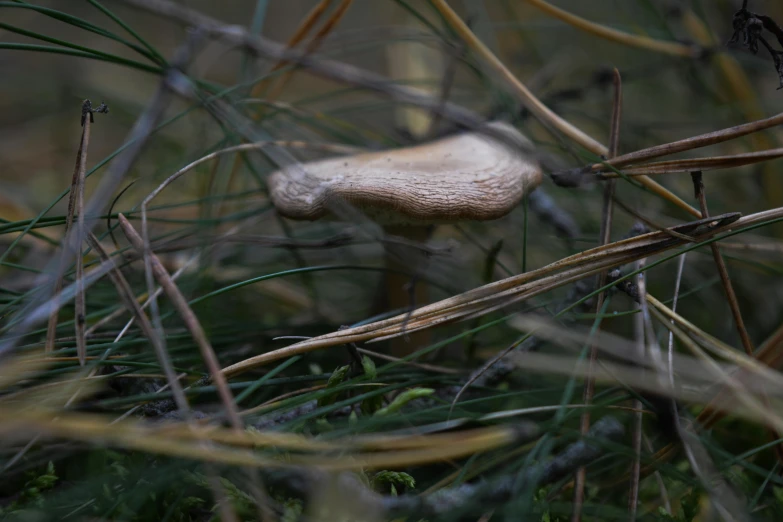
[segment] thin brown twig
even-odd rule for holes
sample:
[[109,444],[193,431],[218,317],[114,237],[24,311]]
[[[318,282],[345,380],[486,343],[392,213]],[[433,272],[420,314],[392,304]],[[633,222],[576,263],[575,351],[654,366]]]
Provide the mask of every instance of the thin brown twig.
[[[655,175],[684,172],[705,171],[739,167],[777,159],[783,157],[783,148],[777,148],[726,156],[720,156],[690,159],[683,159],[657,162],[629,167],[622,169],[622,175],[630,176],[649,175]],[[606,172],[598,175],[599,179],[607,179],[621,177],[617,172]]]
[[751,134],[783,124],[783,112],[771,117],[747,123],[660,145],[643,149],[616,157],[605,162],[593,164],[587,168],[589,172],[598,172],[607,171],[609,167],[619,168],[644,161],[708,146],[724,142]]
[[[746,353],[751,357],[754,351],[754,347],[746,329],[737,298],[734,290],[724,261],[717,244],[711,242],[710,246],[713,256],[735,323],[741,342]],[[698,171],[690,173],[693,180],[695,195],[699,203],[702,213],[705,217],[709,217],[709,215],[704,188],[702,173]]]
[[[94,120],[91,114],[92,106],[89,100],[84,100],[82,104],[81,123],[82,131],[69,193],[69,200],[65,226],[64,235],[67,238],[73,224],[75,214],[78,213],[83,222],[83,188],[85,175],[87,152],[89,144],[91,124]],[[57,302],[49,318],[45,348],[46,353],[53,352],[60,307],[61,303]],[[64,265],[67,261],[68,244],[64,242],[60,260],[61,268],[57,270],[57,275],[53,292],[55,296],[61,292],[63,285]],[[79,322],[77,318],[76,325],[77,349],[79,356],[80,364],[84,364],[85,350],[78,351],[79,340],[84,341],[83,325],[80,333]],[[83,274],[83,262],[80,268],[77,264],[77,280],[81,281]],[[82,295],[82,306],[83,304],[83,284],[80,284],[77,293]],[[77,315],[79,307],[77,303]],[[77,297],[77,301],[81,298]]]
[[[291,49],[300,43],[312,29],[326,10],[328,9],[333,0],[322,0],[310,10],[286,44],[286,49]],[[253,86],[251,93],[251,97],[259,97],[264,91],[268,83],[272,79],[266,79]],[[279,60],[269,71],[270,74],[285,66],[287,62],[283,60]]]
[[[320,47],[325,39],[341,21],[353,1],[354,0],[341,0],[341,2],[330,16],[305,47],[305,53],[310,54],[315,53]],[[296,73],[296,68],[287,72],[274,83],[266,97],[267,99],[274,100],[281,94],[287,84]]]
[[[148,257],[153,274],[181,316],[191,334],[199,347],[212,381],[215,385],[226,410],[226,414],[233,427],[238,430],[243,429],[243,425],[237,411],[235,402],[225,378],[221,373],[220,365],[215,353],[200,323],[185,299],[158,258],[154,253],[148,252]],[[122,230],[136,251],[145,254],[145,246],[141,237],[124,215],[119,214],[118,219]]]
[[[621,117],[622,113],[622,80],[618,70],[614,68],[613,75],[614,91],[610,129],[610,144],[609,155],[610,159],[618,154]],[[615,188],[615,183],[609,180],[604,189],[600,244],[604,246],[610,243],[613,217],[613,204]],[[577,470],[575,478],[574,495],[574,504],[572,516],[572,521],[577,522],[581,521],[581,513],[584,500],[584,490],[586,479],[586,470],[583,466]],[[589,405],[592,401],[595,384],[594,379],[588,378],[585,383],[583,397],[584,405]],[[590,416],[589,409],[585,409],[581,415],[580,424],[580,432],[585,435],[590,429]],[[596,363],[598,354],[598,345],[593,343],[590,349],[589,362],[590,374]],[[605,292],[600,292],[597,298],[596,313],[600,313],[605,299]],[[599,275],[599,288],[605,286],[609,271],[603,270]],[[600,320],[596,328],[600,328]]]
[[550,15],[570,25],[586,32],[607,40],[634,47],[663,53],[686,58],[697,58],[703,53],[698,47],[686,45],[678,42],[670,42],[658,40],[645,36],[630,34],[589,21],[554,6],[543,0],[525,0],[529,3]]
[[189,411],[189,405],[163,341],[154,328],[149,319],[136,299],[130,286],[119,268],[115,264],[103,248],[94,234],[90,233],[87,237],[88,244],[97,252],[102,261],[112,263],[112,269],[108,274],[114,285],[125,307],[135,319],[143,333],[149,340],[153,347],[166,377],[168,383],[171,388],[174,400],[180,411],[185,412]]
[[[346,344],[350,342],[375,341],[402,335],[401,324],[408,320],[407,332],[471,318],[497,310],[556,288],[600,273],[603,269],[616,267],[679,246],[682,242],[661,232],[651,232],[602,247],[598,247],[526,273],[510,277],[428,305],[414,311],[409,319],[405,314],[355,327],[326,334],[241,361],[223,370],[226,375],[232,376],[279,359],[331,346]],[[732,228],[746,226],[783,216],[783,208],[755,214],[741,218],[736,213],[676,226],[677,231],[691,234],[701,240]]]
[[[492,70],[506,82],[525,108],[531,112],[546,128],[554,129],[593,153],[602,156],[609,154],[609,149],[558,115],[538,99],[502,62],[489,48],[480,41],[465,23],[451,8],[445,0],[429,0],[472,50],[478,54],[489,65]],[[698,212],[676,195],[652,179],[646,176],[639,176],[638,181],[652,192],[669,201],[686,211],[697,217],[701,217]]]
[[93,112],[108,112],[108,108],[103,104],[93,110],[90,100],[84,100],[82,109],[81,122],[83,128],[82,141],[80,146],[76,180],[75,186],[71,187],[76,193],[73,199],[74,207],[69,212],[72,222],[74,211],[77,215],[77,232],[74,237],[74,248],[76,260],[76,292],[74,300],[75,310],[75,322],[76,352],[81,366],[85,365],[87,348],[85,332],[86,312],[86,298],[84,284],[84,264],[82,252],[82,239],[85,234],[85,204],[84,197],[85,189],[87,152],[89,145],[90,131],[93,120]]
[[[755,349],[746,328],[737,297],[730,279],[727,268],[719,247],[715,242],[710,244],[714,261],[719,274],[724,291],[743,347],[747,355],[752,357]],[[693,181],[695,196],[699,202],[702,213],[707,218],[709,215],[702,173],[694,170],[691,175]],[[783,445],[777,444],[775,448],[775,454],[779,461],[783,464]],[[773,428],[769,428],[771,440],[780,440],[780,434]],[[769,398],[763,393],[762,398],[765,404],[769,406]]]
[[[641,462],[642,422],[642,417],[640,413],[635,413],[631,416],[633,420],[632,437],[632,445],[633,457],[630,469],[630,483],[628,500],[629,520],[635,522],[638,506],[639,487]],[[641,359],[645,354],[645,334],[646,330],[645,317],[641,312],[634,316],[634,331],[637,356]],[[644,273],[639,273],[638,278],[638,287],[643,302],[646,294],[646,289]],[[632,404],[632,408],[639,410],[642,406],[640,399],[635,399]],[[641,259],[636,264],[637,271],[644,268],[646,259]],[[640,303],[637,309],[643,308]]]

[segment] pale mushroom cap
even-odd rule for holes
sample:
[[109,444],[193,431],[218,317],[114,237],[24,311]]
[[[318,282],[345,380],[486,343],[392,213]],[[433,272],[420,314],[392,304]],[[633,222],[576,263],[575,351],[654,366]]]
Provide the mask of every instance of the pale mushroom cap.
[[269,179],[270,196],[280,214],[293,219],[314,220],[327,215],[329,204],[342,198],[382,224],[419,224],[496,219],[509,213],[520,201],[525,194],[533,190],[541,181],[541,169],[532,154],[530,141],[507,123],[491,123],[492,128],[503,133],[507,142],[519,144],[513,148],[481,133],[469,132],[417,146],[380,152],[373,152],[308,163],[274,172]]

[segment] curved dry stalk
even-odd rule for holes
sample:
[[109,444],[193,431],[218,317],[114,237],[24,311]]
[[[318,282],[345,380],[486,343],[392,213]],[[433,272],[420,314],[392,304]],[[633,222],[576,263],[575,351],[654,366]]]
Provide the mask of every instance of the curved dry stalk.
[[688,138],[639,150],[634,152],[618,156],[607,161],[590,165],[583,171],[595,173],[608,171],[610,167],[618,169],[633,164],[660,157],[718,144],[774,127],[783,124],[783,112],[771,117],[740,125],[730,127]]
[[481,42],[459,16],[451,8],[445,0],[431,0],[431,2],[459,35],[465,41],[469,48],[475,52],[509,85],[525,107],[534,115],[546,125],[556,129],[586,149],[598,155],[604,155],[609,151],[606,147],[555,113],[544,104],[520,81],[511,72],[494,54],[486,45]]
[[[618,364],[631,368],[642,370],[657,378],[660,385],[666,388],[670,383],[664,383],[656,373],[661,369],[660,359],[653,354],[642,356],[635,351],[636,343],[628,339],[603,331],[591,333],[590,330],[577,328],[566,329],[553,321],[530,315],[531,316],[515,316],[510,322],[514,328],[523,331],[535,331],[536,336],[564,347],[577,355],[588,341],[593,340],[601,352],[607,355]],[[704,370],[704,364],[700,359],[684,354],[672,353],[672,363],[678,374],[690,388],[703,389],[709,399],[715,394],[708,389],[715,384],[714,378]],[[752,366],[747,361],[748,357],[738,353],[738,357],[744,357],[748,369],[745,375],[751,377],[746,379],[738,374],[735,380],[742,381],[746,388],[754,393],[760,394],[768,388],[775,390],[773,394],[777,397],[783,397],[783,376],[757,364]],[[722,372],[728,374],[737,374],[738,365],[715,362]],[[653,298],[646,300],[651,304],[658,301]]]
[[703,52],[694,46],[690,46],[675,42],[667,42],[644,36],[630,34],[585,19],[554,6],[543,0],[524,0],[553,17],[558,19],[576,28],[598,37],[625,45],[686,58],[698,58]]
[[[220,365],[213,348],[196,316],[163,265],[155,254],[148,250],[142,238],[123,215],[119,213],[118,220],[123,231],[135,250],[145,255],[145,268],[149,267],[149,273],[153,275],[163,289],[182,318],[185,324],[199,348],[203,359],[225,408],[227,417],[235,430],[243,430],[243,423],[238,414],[236,404],[227,383],[220,370]],[[153,294],[155,289],[151,288],[148,293]]]
[[[62,290],[65,265],[68,258],[73,254],[76,258],[76,274],[77,292],[75,298],[75,311],[76,319],[75,323],[76,347],[80,365],[84,366],[86,358],[86,344],[84,330],[84,319],[86,312],[83,278],[84,278],[84,268],[80,238],[84,229],[84,186],[85,182],[87,154],[89,148],[91,125],[93,121],[92,110],[92,105],[89,100],[85,100],[82,105],[81,123],[82,132],[69,194],[69,200],[64,233],[65,239],[53,291],[55,296]],[[53,352],[59,313],[61,303],[57,302],[49,318],[45,348],[45,352]],[[75,215],[77,220],[77,231],[76,238],[71,238],[68,233],[72,231]],[[74,246],[67,242],[69,238],[73,240]]]
[[[332,31],[342,19],[354,0],[342,0],[330,17],[316,33],[305,48],[305,52],[309,54],[315,53],[320,47],[324,40]],[[283,77],[277,79],[271,88],[271,92],[267,93],[265,98],[273,100],[277,98],[283,91],[291,79],[296,73],[296,68],[284,73]],[[278,65],[285,65],[284,61]]]
[[[697,171],[706,171],[739,167],[776,159],[783,157],[783,148],[776,148],[767,150],[726,156],[722,156],[664,161],[623,168],[621,174],[629,176],[652,175]],[[601,179],[613,179],[622,176],[614,172],[606,172],[599,175]]]
[[[286,44],[286,49],[291,49],[300,43],[312,29],[326,10],[329,8],[333,0],[322,0],[310,10]],[[256,97],[260,96],[271,79],[268,78],[255,84],[251,91],[251,97]],[[279,60],[268,72],[272,73],[285,66],[287,62],[283,60]]]
[[[404,314],[358,327],[342,330],[310,339],[293,345],[244,360],[223,369],[223,373],[230,377],[272,361],[326,347],[381,338],[385,335],[392,336],[404,335],[402,326],[407,319],[406,331],[429,328],[446,322],[483,315],[518,301],[597,273],[604,269],[617,266],[673,248],[686,242],[671,237],[663,232],[653,232],[574,255],[531,272],[501,280],[415,310],[409,316]],[[783,217],[783,207],[758,213],[724,224],[714,218],[674,227],[682,232],[703,234],[705,229],[698,229],[704,222],[714,224],[706,229],[710,235]],[[576,266],[572,270],[543,281],[537,280],[565,268]],[[509,298],[497,304],[498,296]]]
[[[108,423],[103,416],[69,412],[59,412],[55,420],[49,409],[28,408],[0,408],[0,433],[28,432],[39,435],[93,442],[158,454],[223,464],[276,469],[297,467],[306,465],[324,470],[386,469],[425,464],[467,456],[526,440],[537,435],[538,430],[508,426],[475,429],[458,433],[414,436],[407,440],[402,437],[396,444],[397,450],[359,453],[338,456],[290,455],[286,460],[261,456],[256,452],[218,443],[225,441],[233,443],[241,442],[243,446],[274,445],[297,449],[321,450],[348,449],[352,447],[351,438],[341,444],[309,440],[293,434],[231,431],[212,427],[205,430],[186,423],[173,429],[150,423],[131,421]],[[379,448],[379,442],[368,439],[361,443],[371,448]]]
[[[613,72],[614,93],[610,126],[610,144],[608,156],[611,159],[619,154],[619,145],[622,114],[622,81],[619,71],[615,68]],[[611,242],[611,233],[614,213],[615,181],[611,180],[604,186],[600,242],[601,247]],[[585,467],[580,467],[575,475],[574,504],[571,520],[580,521],[584,499],[584,488],[586,480],[586,471]],[[586,406],[592,403],[594,392],[594,382],[589,376],[584,385],[583,394],[583,401]],[[590,429],[590,409],[585,409],[582,413],[580,419],[580,431],[584,436]],[[590,348],[589,362],[591,369],[595,366],[598,354],[598,347],[593,343]],[[602,270],[598,276],[598,287],[602,288],[607,284],[608,270]],[[605,292],[600,292],[597,297],[595,310],[598,314],[603,306],[606,296]],[[600,318],[596,323],[595,329],[600,330],[601,324]]]
[[[444,323],[468,317],[476,317],[597,273],[602,270],[619,266],[682,245],[685,241],[674,238],[663,232],[653,232],[589,250],[563,259],[539,269],[492,283],[420,308],[409,314],[405,314],[353,328],[346,329],[316,337],[275,351],[259,355],[225,368],[222,372],[229,377],[272,361],[330,346],[400,335]],[[679,231],[705,238],[730,227],[718,217],[675,227]],[[744,223],[751,223],[763,216],[767,218],[771,215],[783,215],[783,208],[757,214],[746,218]],[[735,222],[737,214],[724,216],[730,224]]]
[[[762,119],[765,112],[760,102],[756,88],[737,59],[729,53],[714,53],[711,57],[714,66],[723,78],[724,90],[728,103],[737,104],[746,122]],[[681,20],[684,27],[694,41],[705,47],[713,47],[722,43],[715,37],[711,29],[691,8],[686,7],[682,11]],[[780,196],[783,192],[783,186],[781,182],[778,169],[771,165],[765,165],[762,169],[763,182],[766,189],[764,193],[769,207],[780,206]],[[780,142],[781,136],[780,130],[774,132],[754,134],[751,138],[753,149],[767,149]]]
[[[493,70],[507,83],[518,97],[524,106],[546,126],[554,128],[589,151],[600,156],[605,156],[609,153],[609,149],[555,113],[544,104],[518,79],[514,75],[490,49],[480,41],[459,16],[453,11],[445,0],[430,0],[433,4],[471,49],[490,65]],[[698,218],[702,215],[683,200],[653,180],[641,175],[637,180],[655,194],[669,201]]]
[[[684,345],[697,357],[705,363],[704,367],[716,380],[724,385],[726,389],[731,391],[731,396],[741,402],[742,406],[733,410],[744,410],[759,419],[767,426],[777,431],[783,429],[783,418],[771,408],[764,404],[766,396],[763,389],[758,394],[758,399],[748,392],[749,388],[725,370],[682,330],[674,323],[670,322],[663,313],[654,308],[650,310],[662,325],[674,333],[680,342]],[[724,409],[732,405],[724,403],[720,406]]]
[[771,386],[780,389],[783,385],[783,375],[771,369],[754,357],[745,354],[724,343],[718,339],[705,332],[652,296],[648,294],[647,301],[661,314],[673,322],[682,330],[697,340],[703,347],[717,356],[736,365],[740,369],[752,374],[752,380],[762,379],[761,383],[753,383],[762,386]]

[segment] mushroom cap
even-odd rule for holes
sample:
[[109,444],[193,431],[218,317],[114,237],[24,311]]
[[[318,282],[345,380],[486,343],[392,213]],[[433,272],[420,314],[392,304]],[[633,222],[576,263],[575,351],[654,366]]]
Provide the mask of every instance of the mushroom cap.
[[509,213],[525,195],[541,183],[541,170],[531,152],[533,148],[528,139],[507,123],[494,122],[488,125],[494,132],[503,134],[505,144],[480,132],[468,132],[413,147],[366,153],[307,163],[277,171],[269,177],[270,196],[277,210],[286,217],[301,220],[316,220],[328,214],[330,204],[341,199],[353,205],[381,224],[425,224],[496,219]]

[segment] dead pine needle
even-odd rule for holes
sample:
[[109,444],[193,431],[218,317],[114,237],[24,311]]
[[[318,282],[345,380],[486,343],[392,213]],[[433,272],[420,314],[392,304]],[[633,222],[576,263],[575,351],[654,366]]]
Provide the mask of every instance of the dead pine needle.
[[[77,288],[74,300],[75,304],[75,329],[77,353],[80,365],[84,366],[86,359],[86,349],[85,330],[86,310],[84,281],[84,266],[81,251],[81,245],[84,228],[84,191],[87,156],[89,146],[91,125],[94,121],[94,113],[109,113],[108,107],[103,103],[93,109],[91,100],[83,100],[80,119],[82,131],[71,186],[64,235],[66,239],[60,257],[60,262],[57,268],[53,294],[55,299],[52,305],[52,311],[49,317],[45,347],[45,353],[54,351],[59,311],[62,304],[58,298],[63,288],[63,278],[67,263],[74,255],[76,263],[76,278]],[[70,236],[75,216],[77,220],[77,232]]]
[[179,313],[189,331],[199,347],[211,379],[214,383],[225,408],[227,417],[235,429],[242,430],[243,424],[238,413],[233,396],[221,371],[220,365],[215,353],[208,339],[195,314],[157,256],[146,247],[141,237],[124,215],[118,214],[118,220],[123,232],[136,251],[148,258],[154,276]]
[[[613,75],[614,90],[610,126],[610,141],[609,160],[618,154],[622,111],[622,80],[618,70],[614,68]],[[613,217],[613,207],[615,184],[610,180],[604,188],[600,243],[601,247],[610,243]],[[572,521],[577,522],[581,520],[586,478],[586,470],[583,466],[576,471],[574,489]],[[585,382],[583,394],[583,401],[586,406],[592,402],[595,386],[595,381],[589,377]],[[580,430],[582,434],[588,433],[590,426],[590,416],[589,409],[585,409],[581,416],[580,423]],[[598,348],[596,344],[591,344],[588,366],[591,370],[595,367],[598,355]],[[604,269],[599,275],[599,288],[604,287],[607,281],[608,271]],[[606,295],[602,292],[597,297],[596,313],[600,312]],[[596,327],[600,329],[600,319]]]

